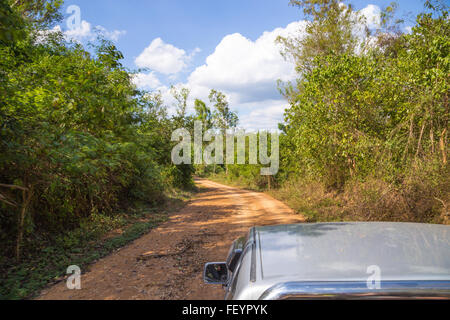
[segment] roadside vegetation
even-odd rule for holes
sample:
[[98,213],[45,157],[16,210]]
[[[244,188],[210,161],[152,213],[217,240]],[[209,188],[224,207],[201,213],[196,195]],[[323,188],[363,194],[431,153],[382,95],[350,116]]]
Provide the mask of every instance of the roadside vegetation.
[[0,0],[0,298],[16,299],[32,297],[47,284],[61,279],[69,265],[78,265],[84,270],[89,264],[137,238],[166,219],[165,211],[183,203],[194,189],[193,174],[270,193],[312,221],[377,220],[449,223],[450,179],[448,161],[449,82],[450,68],[450,30],[448,8],[443,1],[427,1],[411,32],[405,32],[394,18],[395,4],[384,9],[378,28],[371,27],[349,4],[343,5],[338,0],[302,0],[289,2],[302,10],[309,22],[305,36],[278,39],[283,55],[297,65],[298,79],[292,83],[279,83],[280,92],[287,98],[285,120],[280,126],[280,171],[274,176],[260,176],[261,165],[173,165],[170,153],[177,142],[171,141],[172,132],[184,127],[193,135],[195,120],[201,120],[204,128],[223,133],[237,128],[239,119],[222,92],[211,89],[208,102],[196,100],[193,115],[187,113],[190,91],[186,88],[172,88],[176,112],[170,115],[160,93],[139,90],[133,82],[135,71],[126,69],[121,63],[123,55],[113,43],[101,37],[87,46],[69,40],[52,28],[63,19],[60,10],[63,0]]
[[285,57],[296,64],[298,75],[296,83],[279,83],[280,90],[289,102],[284,124],[280,124],[280,171],[273,177],[261,177],[258,167],[249,165],[229,165],[226,173],[222,167],[209,175],[212,179],[270,193],[313,221],[368,220],[403,221],[449,223],[450,179],[448,160],[448,145],[450,50],[450,24],[447,6],[444,1],[426,1],[423,13],[419,14],[411,31],[407,32],[400,27],[401,22],[394,19],[396,4],[383,9],[379,26],[374,28],[348,4],[344,6],[337,0],[291,0],[291,5],[302,10],[309,22],[304,36],[278,39]]
[[[69,265],[78,264],[82,267],[134,239],[164,220],[164,208],[178,199],[185,199],[189,190],[193,190],[192,165],[174,166],[171,161],[171,132],[191,120],[182,112],[169,117],[158,93],[150,93],[138,90],[132,81],[133,73],[121,65],[122,54],[114,44],[100,37],[87,48],[78,43],[67,41],[60,32],[50,32],[53,26],[62,19],[60,12],[61,0],[10,1],[0,0],[0,298],[28,298],[48,282],[63,275]],[[104,239],[109,233],[123,229],[118,236]],[[173,94],[179,96],[180,92],[174,90]]]

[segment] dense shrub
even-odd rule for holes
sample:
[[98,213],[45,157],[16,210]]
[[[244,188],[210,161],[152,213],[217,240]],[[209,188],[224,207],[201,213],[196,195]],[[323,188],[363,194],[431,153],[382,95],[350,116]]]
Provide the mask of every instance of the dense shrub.
[[233,165],[222,179],[260,190],[277,187],[272,193],[312,220],[385,220],[431,222],[448,222],[449,186],[448,144],[450,51],[448,6],[443,1],[425,1],[425,11],[417,16],[416,23],[410,33],[403,33],[394,21],[394,5],[384,9],[380,28],[370,29],[364,18],[350,6],[344,5],[339,1],[291,0],[291,5],[300,7],[308,21],[305,33],[277,39],[283,48],[283,54],[296,64],[299,75],[294,83],[280,83],[280,89],[289,102],[284,124],[280,124],[280,172],[270,180],[260,176],[256,167],[248,165]]
[[[163,192],[169,188],[192,188],[192,166],[173,166],[170,160],[171,132],[183,118],[170,118],[158,99],[146,92],[138,91],[132,81],[133,75],[121,65],[122,54],[113,43],[100,38],[90,51],[75,43],[68,43],[60,33],[47,31],[60,17],[58,10],[61,4],[60,0],[15,2],[2,0],[0,13],[11,19],[8,25],[1,24],[0,51],[0,236],[2,257],[20,259],[23,244],[26,250],[39,245],[37,234],[48,235],[79,228],[84,223],[100,215],[106,219],[115,219],[120,209],[138,200],[156,204],[164,199]],[[26,240],[33,234],[34,244]]]

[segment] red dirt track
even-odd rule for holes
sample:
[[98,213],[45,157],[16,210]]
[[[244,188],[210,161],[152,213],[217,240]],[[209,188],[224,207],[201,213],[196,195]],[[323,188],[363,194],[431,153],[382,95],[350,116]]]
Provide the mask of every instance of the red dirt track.
[[212,299],[224,299],[224,290],[219,286],[205,285],[202,280],[203,264],[209,261],[224,261],[233,240],[246,234],[249,228],[256,225],[270,225],[303,222],[303,217],[295,214],[284,204],[265,194],[231,187],[203,179],[195,179],[200,191],[182,210],[168,214],[170,219],[142,237],[92,265],[87,273],[81,273],[81,290],[68,290],[64,281],[43,291],[37,299],[50,300],[105,300],[191,299],[195,300]]

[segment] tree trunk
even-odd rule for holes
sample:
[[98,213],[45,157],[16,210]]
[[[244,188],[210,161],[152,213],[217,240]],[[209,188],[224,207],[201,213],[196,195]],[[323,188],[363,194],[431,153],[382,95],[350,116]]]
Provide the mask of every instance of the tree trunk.
[[430,134],[431,148],[431,152],[433,156],[435,152],[434,138],[434,135],[433,120],[431,120],[430,123]]
[[446,151],[445,141],[446,139],[447,129],[445,128],[442,133],[439,142],[442,155],[442,159],[444,166],[447,162],[447,158]]
[[414,120],[414,116],[412,116],[410,120],[409,133],[409,134],[406,146],[405,147],[403,159],[404,160],[406,159],[408,154],[409,154],[409,147],[411,142],[413,138]]
[[22,201],[23,201],[19,216],[18,217],[18,230],[16,246],[16,261],[19,262],[20,260],[21,246],[23,241],[24,225],[25,218],[28,206],[31,200],[32,196],[32,190],[28,188],[28,191],[24,190],[22,190]]
[[418,141],[417,148],[415,156],[416,160],[418,156],[421,148],[421,143],[423,135],[423,134],[425,127],[425,121],[422,126]]

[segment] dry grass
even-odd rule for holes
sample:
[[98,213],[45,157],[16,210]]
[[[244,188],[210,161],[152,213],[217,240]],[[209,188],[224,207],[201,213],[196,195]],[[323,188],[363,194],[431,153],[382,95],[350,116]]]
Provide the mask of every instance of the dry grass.
[[[270,192],[274,197],[286,203],[297,212],[306,216],[310,221],[390,221],[440,223],[449,224],[448,211],[449,195],[447,189],[432,188],[428,184],[429,180],[414,179],[405,181],[402,185],[396,187],[380,179],[372,178],[363,182],[355,181],[348,183],[342,192],[327,191],[324,185],[318,182],[291,181],[284,184],[280,189]],[[435,194],[441,194],[442,199]]]
[[[449,208],[450,204],[450,177],[449,166],[444,167],[439,163],[428,161],[418,162],[410,164],[410,170],[404,174],[395,173],[396,183],[389,183],[379,176],[388,176],[381,167],[377,177],[373,176],[361,180],[355,179],[348,181],[342,190],[330,190],[319,179],[300,177],[286,181],[276,189],[266,192],[290,206],[294,211],[303,215],[311,222],[342,221],[394,221],[450,224]],[[266,186],[258,184],[258,180],[253,180],[242,176],[237,177],[222,173],[208,177],[213,180],[233,186],[241,187],[258,191],[265,191]]]

